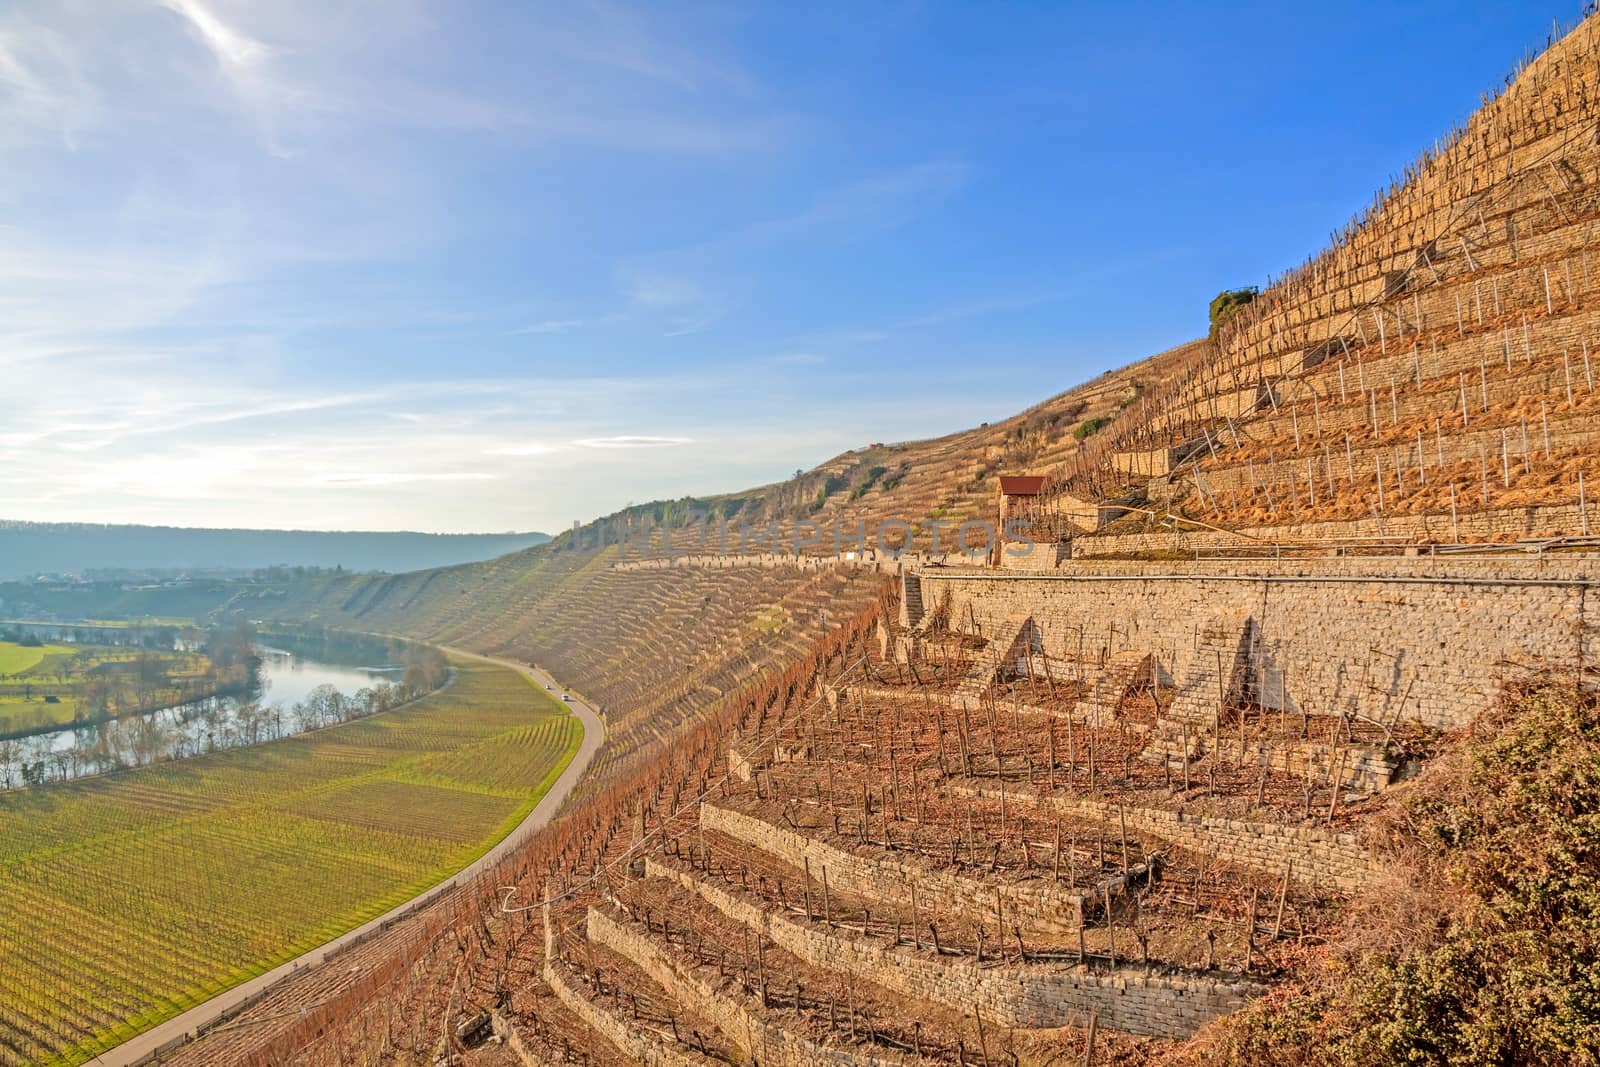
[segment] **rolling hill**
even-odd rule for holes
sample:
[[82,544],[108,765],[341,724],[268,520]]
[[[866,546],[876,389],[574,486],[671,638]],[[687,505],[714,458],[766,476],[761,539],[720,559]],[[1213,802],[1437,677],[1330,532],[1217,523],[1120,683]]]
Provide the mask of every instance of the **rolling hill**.
[[177,528],[156,526],[0,521],[0,582],[38,575],[99,572],[156,573],[240,573],[273,566],[335,568],[356,571],[409,571],[485,559],[549,541],[543,533],[474,534]]

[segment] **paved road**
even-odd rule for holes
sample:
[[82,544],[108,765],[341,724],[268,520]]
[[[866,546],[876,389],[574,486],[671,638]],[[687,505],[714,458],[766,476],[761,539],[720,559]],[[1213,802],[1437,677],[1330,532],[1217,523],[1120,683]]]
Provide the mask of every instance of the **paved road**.
[[[295,973],[313,965],[397,915],[434,891],[429,890],[327,943],[192,1008],[89,1061],[109,1067],[127,1067],[141,1062],[161,1047],[212,1022],[233,1007]],[[583,775],[604,740],[604,727],[595,710],[573,696],[569,706],[583,724],[584,734],[579,750],[548,792],[521,823],[498,844],[454,877],[460,883],[492,868],[548,823]],[[558,695],[563,689],[547,672],[517,662],[448,648],[450,654],[505,666],[521,672],[542,688],[549,685]]]

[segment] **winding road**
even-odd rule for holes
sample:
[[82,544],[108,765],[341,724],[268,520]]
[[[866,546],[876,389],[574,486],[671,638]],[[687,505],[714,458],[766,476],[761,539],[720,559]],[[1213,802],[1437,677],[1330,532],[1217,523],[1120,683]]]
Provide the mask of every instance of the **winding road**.
[[[135,1067],[176,1042],[195,1037],[198,1032],[293,974],[318,964],[400,916],[439,890],[437,885],[319,947],[224,992],[88,1061],[108,1067]],[[447,881],[455,884],[489,871],[550,821],[579,781],[604,741],[604,726],[596,711],[573,695],[567,704],[582,723],[584,734],[578,750],[551,788],[520,823],[496,845]],[[548,686],[557,693],[565,691],[548,672],[513,661],[448,647],[443,650],[454,656],[500,665],[520,672],[541,688]]]

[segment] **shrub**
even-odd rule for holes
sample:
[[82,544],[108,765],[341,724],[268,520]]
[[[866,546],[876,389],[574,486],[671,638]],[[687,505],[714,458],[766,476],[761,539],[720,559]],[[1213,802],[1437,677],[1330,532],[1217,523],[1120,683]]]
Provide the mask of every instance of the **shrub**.
[[859,500],[876,485],[886,472],[886,468],[882,466],[871,466],[862,481],[853,487],[848,498],[853,502]]
[[1209,325],[1213,334],[1222,323],[1241,307],[1251,303],[1259,293],[1259,288],[1252,286],[1237,289],[1225,290],[1212,300],[1209,307]]
[[1082,422],[1073,431],[1074,440],[1082,441],[1093,435],[1109,423],[1111,419],[1104,417],[1095,417]]

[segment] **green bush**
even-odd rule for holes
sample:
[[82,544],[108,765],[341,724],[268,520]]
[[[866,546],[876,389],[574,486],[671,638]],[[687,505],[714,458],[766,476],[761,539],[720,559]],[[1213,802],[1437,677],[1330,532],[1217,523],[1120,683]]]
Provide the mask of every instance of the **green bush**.
[[1253,302],[1259,292],[1258,287],[1253,286],[1237,289],[1225,290],[1212,300],[1209,307],[1209,321],[1210,329],[1214,333],[1219,326],[1239,308]]
[[854,486],[849,495],[850,502],[858,501],[867,494],[878,482],[886,472],[886,468],[882,466],[872,466],[866,473],[862,481]]
[[1073,431],[1074,440],[1082,441],[1093,435],[1112,421],[1105,417],[1095,417],[1080,423]]

